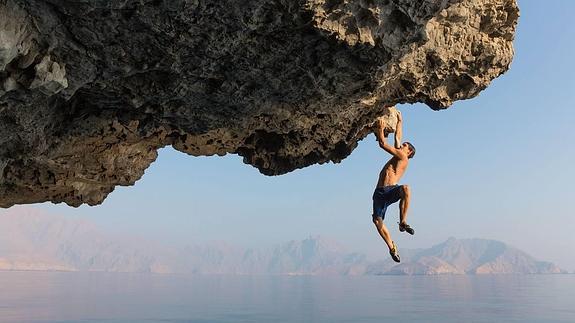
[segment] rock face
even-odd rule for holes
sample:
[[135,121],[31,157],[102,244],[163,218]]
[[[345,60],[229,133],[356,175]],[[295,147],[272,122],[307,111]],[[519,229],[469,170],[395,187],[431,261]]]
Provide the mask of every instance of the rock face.
[[132,185],[156,157],[158,148],[168,145],[193,156],[235,153],[267,175],[281,174],[316,163],[339,162],[369,133],[372,122],[381,115],[388,115],[391,132],[393,115],[387,108],[398,103],[426,102],[433,109],[447,108],[454,101],[473,97],[509,68],[513,55],[512,41],[519,13],[515,0],[383,0],[379,1],[319,0],[259,0],[237,1],[198,0],[97,0],[0,0],[0,207],[45,201],[64,202],[73,206],[101,203],[116,185]]

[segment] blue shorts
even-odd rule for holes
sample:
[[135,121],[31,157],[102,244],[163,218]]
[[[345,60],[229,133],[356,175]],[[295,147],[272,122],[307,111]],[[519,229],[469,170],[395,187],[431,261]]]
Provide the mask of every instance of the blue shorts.
[[381,217],[383,220],[385,217],[385,213],[388,206],[400,200],[402,195],[402,190],[400,185],[393,185],[389,186],[380,187],[376,188],[373,195],[373,217]]

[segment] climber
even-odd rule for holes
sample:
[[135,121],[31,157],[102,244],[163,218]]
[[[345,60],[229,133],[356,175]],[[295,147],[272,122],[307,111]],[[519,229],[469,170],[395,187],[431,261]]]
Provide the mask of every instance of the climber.
[[409,161],[415,154],[415,148],[410,142],[401,143],[402,131],[402,116],[398,110],[396,128],[394,137],[396,145],[392,146],[387,143],[387,132],[385,129],[385,122],[381,118],[376,122],[375,127],[376,136],[379,143],[380,147],[394,156],[385,164],[380,173],[378,182],[373,197],[373,213],[372,218],[377,230],[387,245],[392,259],[396,262],[400,262],[400,257],[396,245],[392,240],[389,232],[383,222],[387,207],[395,202],[400,201],[399,206],[400,216],[399,229],[400,233],[405,231],[412,235],[414,234],[414,230],[408,225],[406,221],[410,198],[410,188],[406,185],[398,185],[398,182],[404,173],[408,165]]

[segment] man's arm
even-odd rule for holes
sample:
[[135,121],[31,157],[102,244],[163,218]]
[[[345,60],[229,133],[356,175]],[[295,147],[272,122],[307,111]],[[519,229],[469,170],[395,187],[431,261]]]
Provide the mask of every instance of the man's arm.
[[401,147],[402,131],[402,116],[400,111],[398,111],[397,118],[398,118],[396,126],[395,134],[394,139],[395,142],[394,143],[395,148],[399,149]]
[[398,158],[402,158],[404,157],[400,150],[392,146],[387,143],[387,138],[384,129],[385,129],[385,125],[383,120],[379,119],[377,122],[377,133],[376,131],[378,141],[380,147],[389,153]]

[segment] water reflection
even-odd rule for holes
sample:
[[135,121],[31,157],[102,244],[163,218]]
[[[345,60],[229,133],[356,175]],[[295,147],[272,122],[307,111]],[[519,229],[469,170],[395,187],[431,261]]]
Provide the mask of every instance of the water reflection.
[[0,322],[142,322],[380,322],[385,321],[418,322],[484,322],[505,321],[528,322],[575,322],[575,317],[575,275],[504,275],[482,276],[380,276],[358,277],[270,276],[197,276],[90,273],[0,272]]

